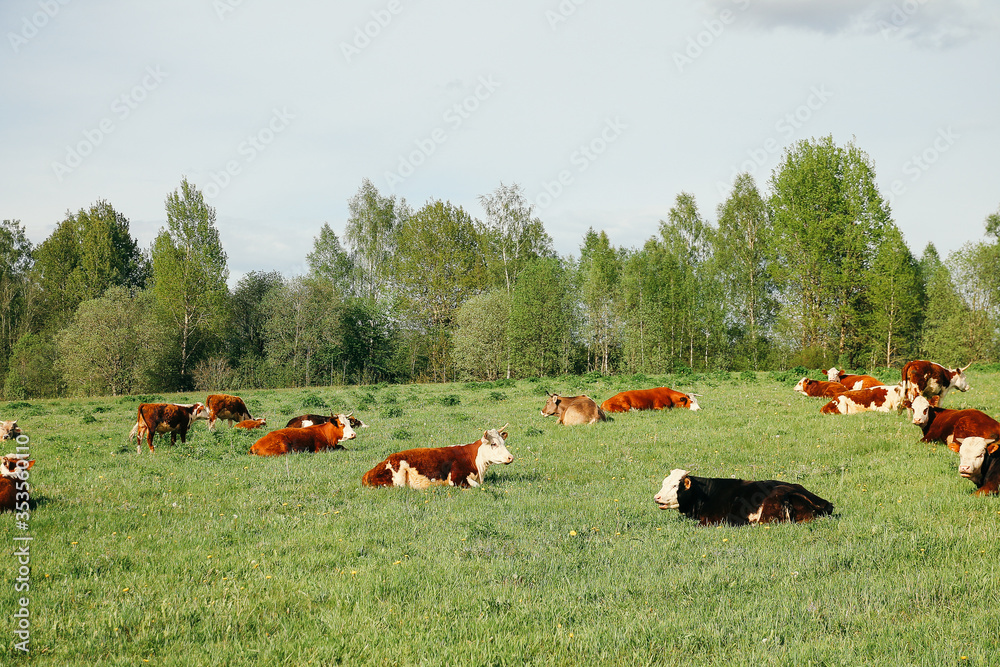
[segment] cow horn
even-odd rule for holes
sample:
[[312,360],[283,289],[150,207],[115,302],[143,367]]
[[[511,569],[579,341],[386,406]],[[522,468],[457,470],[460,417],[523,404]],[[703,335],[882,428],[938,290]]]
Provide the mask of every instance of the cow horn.
[[960,368],[959,370],[964,373],[964,371],[968,369],[974,362],[970,362],[967,366]]
[[498,433],[502,433],[506,432],[509,426],[509,422],[502,427],[498,429]]

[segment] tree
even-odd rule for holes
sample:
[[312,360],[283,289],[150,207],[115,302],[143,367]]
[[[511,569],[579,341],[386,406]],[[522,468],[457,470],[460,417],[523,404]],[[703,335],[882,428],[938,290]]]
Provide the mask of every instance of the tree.
[[952,366],[965,364],[970,354],[962,348],[962,322],[967,310],[955,288],[950,272],[932,243],[928,243],[920,260],[920,272],[923,282],[923,291],[926,296],[926,301],[922,306],[923,318],[920,340],[920,356],[937,360],[941,363]]
[[330,282],[310,277],[299,277],[289,281],[279,288],[270,291],[266,299],[267,318],[267,356],[269,364],[278,371],[278,386],[310,386],[323,376],[331,379],[339,360],[339,343],[338,326],[341,303]]
[[766,205],[758,190],[753,178],[748,172],[736,177],[730,196],[718,206],[718,232],[713,253],[717,259],[724,290],[728,324],[737,336],[736,344],[742,353],[748,355],[751,369],[758,370],[766,343],[765,337],[774,318],[776,307],[773,295],[774,287],[768,272],[768,265],[773,255],[771,248],[772,232]]
[[862,316],[865,312],[866,278],[878,247],[890,222],[888,205],[878,192],[871,159],[851,142],[845,147],[836,146],[830,136],[817,140],[803,140],[790,147],[772,175],[770,206],[773,213],[776,257],[770,267],[781,292],[784,328],[801,350],[814,349],[835,357],[838,364],[850,365],[854,355],[863,349]]
[[42,328],[51,331],[63,328],[82,301],[99,297],[110,287],[117,286],[136,289],[144,287],[149,275],[149,264],[130,233],[129,220],[102,199],[87,209],[80,209],[75,215],[67,212],[67,216],[35,251],[33,273],[41,291],[41,303],[39,309],[45,319],[38,324]]
[[619,323],[615,299],[620,270],[620,255],[611,245],[605,231],[598,233],[589,228],[584,238],[578,272],[585,320],[587,324],[588,336],[594,356],[593,368],[606,374],[611,372],[611,360],[612,349],[618,346]]
[[510,377],[511,356],[508,341],[508,325],[510,317],[510,297],[502,287],[470,298],[459,307],[455,317],[456,326],[453,356],[457,368],[480,380],[497,380],[505,374]]
[[481,237],[475,221],[460,207],[439,200],[430,202],[402,223],[397,234],[397,248],[394,257],[395,275],[407,303],[410,322],[432,339],[431,370],[436,378],[446,382],[451,332],[457,307],[469,297],[483,290],[485,282],[485,262],[480,244]]
[[55,337],[59,352],[58,367],[71,394],[119,396],[142,390],[149,386],[147,374],[157,359],[148,351],[158,349],[165,333],[146,315],[151,305],[150,294],[139,296],[122,287],[112,287],[102,297],[82,302],[68,326]]
[[888,369],[898,360],[905,361],[911,359],[917,350],[919,333],[923,312],[921,306],[925,299],[919,265],[904,242],[901,233],[894,225],[890,225],[874,259],[866,282],[868,286],[867,300],[870,306],[867,338],[870,342],[873,358],[883,362]]
[[579,329],[580,318],[576,291],[573,284],[573,271],[562,260],[555,258],[540,258],[526,266],[515,284],[511,298],[511,313],[508,325],[508,335],[515,372],[522,377],[540,377],[569,371],[573,348]]
[[324,223],[320,231],[320,235],[314,239],[313,249],[307,256],[310,274],[323,279],[331,281],[344,296],[352,295],[356,293],[354,282],[355,277],[355,269],[354,262],[349,254],[341,245],[337,236],[328,223]]
[[280,289],[285,281],[277,270],[272,272],[251,271],[243,276],[234,287],[230,301],[229,339],[226,348],[229,354],[229,360],[236,371],[235,384],[241,387],[256,388],[270,385],[264,376],[263,363],[267,353],[267,334],[266,330],[269,313],[266,306],[267,294],[276,289]]
[[540,257],[553,257],[552,241],[540,220],[531,216],[533,208],[520,185],[505,186],[502,182],[490,195],[480,195],[479,200],[486,214],[485,229],[488,267],[494,284],[502,285],[509,297],[519,274],[527,264]]
[[46,398],[59,396],[63,393],[64,385],[61,374],[57,368],[58,348],[50,336],[43,334],[24,333],[12,348],[4,383],[4,397],[8,400],[32,398]]
[[32,244],[27,238],[23,227],[18,220],[4,220],[0,225],[0,376],[5,375],[6,363],[12,347],[21,334],[27,331],[27,309],[31,295],[30,271],[32,264]]
[[167,226],[161,230],[152,247],[154,292],[160,317],[166,326],[177,333],[176,384],[183,388],[190,386],[189,371],[199,356],[210,352],[210,344],[221,336],[221,325],[226,319],[228,292],[226,281],[228,277],[227,259],[215,223],[215,209],[205,203],[202,192],[184,178],[180,187],[168,195],[166,200]]
[[412,213],[404,200],[397,201],[395,197],[383,197],[369,179],[364,179],[357,193],[349,202],[349,216],[345,230],[345,239],[351,248],[351,258],[358,271],[358,294],[377,301],[393,301],[392,259],[396,248],[396,236],[398,229]]

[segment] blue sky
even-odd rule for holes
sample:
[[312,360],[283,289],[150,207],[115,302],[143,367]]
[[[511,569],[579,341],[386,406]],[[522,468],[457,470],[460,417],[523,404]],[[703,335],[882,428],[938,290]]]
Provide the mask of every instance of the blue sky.
[[185,176],[204,190],[216,212],[233,279],[252,269],[303,273],[305,256],[324,221],[342,232],[349,200],[364,179],[418,207],[432,198],[447,199],[482,218],[478,198],[505,182],[523,186],[561,254],[576,254],[587,227],[605,230],[618,246],[637,247],[654,234],[680,191],[693,192],[703,215],[711,221],[736,172],[750,169],[763,191],[783,150],[796,141],[831,134],[839,145],[854,140],[873,160],[882,194],[891,201],[894,218],[915,254],[931,241],[944,254],[983,237],[983,219],[1000,208],[1000,98],[995,66],[1000,60],[1000,3],[974,0],[823,1],[767,0],[642,1],[553,0],[486,3],[451,0],[387,0],[333,3],[253,0],[182,0],[138,3],[113,0],[6,0],[0,7],[0,217],[20,220],[39,244],[65,215],[105,198],[131,220],[133,234],[147,247],[165,221],[164,200]]

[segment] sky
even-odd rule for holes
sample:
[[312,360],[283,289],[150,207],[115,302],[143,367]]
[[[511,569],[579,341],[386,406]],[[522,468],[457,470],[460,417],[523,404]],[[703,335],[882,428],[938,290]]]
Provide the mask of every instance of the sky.
[[587,229],[605,230],[615,246],[638,248],[656,233],[681,191],[694,194],[702,215],[713,223],[737,173],[749,170],[763,192],[784,151],[798,141],[830,135],[839,146],[852,142],[869,156],[896,223],[916,256],[931,242],[943,256],[984,236],[984,218],[1000,208],[1000,3],[993,0],[616,0],[511,0],[491,3],[466,0],[382,0],[350,2],[239,0],[3,0],[0,14],[0,218],[20,220],[33,243],[41,243],[65,216],[104,198],[127,217],[140,244],[147,248],[166,222],[164,201],[185,177],[200,188],[215,211],[233,282],[250,270],[305,274],[305,258],[325,222],[342,236],[350,200],[366,177],[384,194],[398,196],[417,209],[430,200],[445,199],[483,220],[479,197],[515,182],[522,187],[561,255],[577,254]]

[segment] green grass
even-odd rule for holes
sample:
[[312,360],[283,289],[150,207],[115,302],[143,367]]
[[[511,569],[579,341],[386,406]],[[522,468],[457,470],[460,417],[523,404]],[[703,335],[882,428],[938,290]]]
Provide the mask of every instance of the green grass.
[[[791,383],[733,373],[696,377],[547,378],[530,381],[246,392],[243,398],[276,429],[308,406],[353,410],[369,425],[344,451],[266,459],[246,455],[258,433],[196,425],[185,446],[159,437],[155,455],[126,442],[139,398],[23,401],[0,407],[0,418],[20,417],[36,462],[31,475],[38,506],[31,515],[31,663],[56,665],[345,664],[543,665],[889,665],[996,664],[998,651],[1000,499],[972,497],[973,485],[957,475],[957,456],[944,447],[924,444],[904,415],[821,416],[822,401],[792,393]],[[664,475],[679,466],[697,475],[792,479],[835,503],[836,516],[805,525],[702,528],[652,502]],[[487,428],[510,424],[511,465],[491,468],[481,489],[362,489],[360,475],[395,450],[472,442]],[[611,423],[565,428],[539,415],[547,390],[605,398],[625,388],[662,384],[700,393],[703,410],[622,414]],[[0,596],[0,615],[11,630],[16,609],[14,536],[23,535],[8,513],[0,521],[6,556],[0,562],[6,593]],[[1000,374],[979,374],[967,394],[951,394],[945,404],[1000,413]],[[2,664],[27,662],[8,631]],[[163,395],[169,401],[205,400],[201,394]]]

